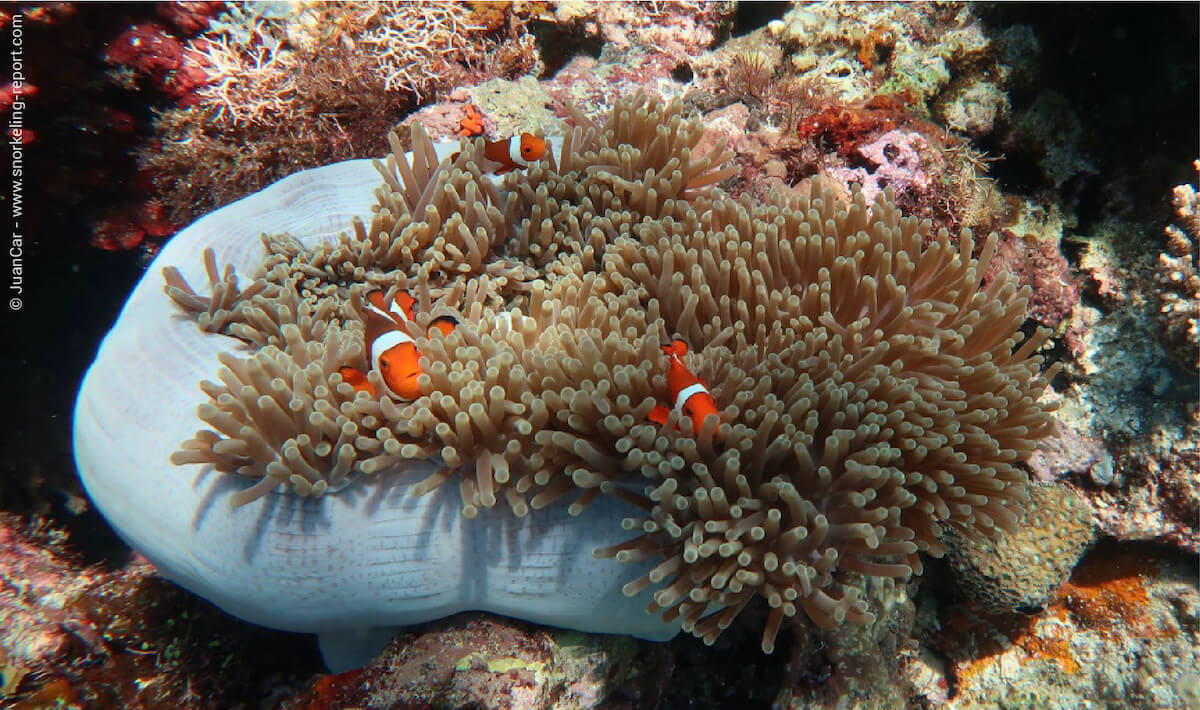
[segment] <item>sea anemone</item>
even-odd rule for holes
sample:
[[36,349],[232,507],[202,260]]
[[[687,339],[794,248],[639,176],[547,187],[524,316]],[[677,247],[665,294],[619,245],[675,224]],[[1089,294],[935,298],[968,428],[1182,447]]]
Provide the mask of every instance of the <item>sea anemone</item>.
[[[207,255],[208,297],[190,288],[184,272],[146,278],[167,287],[154,312],[166,319],[172,302],[205,329],[204,339],[246,344],[192,364],[195,380],[218,368],[218,382],[205,382],[197,416],[209,426],[182,442],[163,475],[183,476],[182,465],[224,473],[220,496],[269,516],[298,492],[322,515],[364,494],[391,500],[400,489],[445,501],[457,487],[458,531],[497,525],[595,539],[594,589],[620,585],[666,621],[712,642],[755,596],[771,606],[761,645],[769,652],[784,619],[802,612],[822,627],[871,619],[857,576],[905,577],[921,570],[920,551],[940,556],[943,526],[973,537],[1013,526],[1028,495],[1026,476],[1017,466],[1049,428],[1038,351],[1048,334],[1022,335],[1027,293],[1003,277],[980,285],[996,239],[988,238],[975,259],[975,241],[900,215],[889,191],[869,205],[859,192],[845,205],[815,183],[798,196],[773,195],[765,204],[730,199],[713,186],[734,173],[723,145],[698,157],[703,126],[683,119],[680,104],[661,105],[640,96],[619,101],[603,126],[575,114],[558,151],[541,164],[496,182],[481,169],[481,140],[451,156],[414,128],[409,157],[394,142],[368,222],[357,221],[337,240],[268,236],[265,257],[236,259],[252,278],[244,290]],[[364,292],[412,290],[418,301],[415,338],[421,358],[420,396],[408,403],[354,391],[337,372],[342,364],[365,367],[362,314]],[[697,423],[674,409],[660,426],[646,420],[654,405],[670,401],[661,346],[677,337],[691,345],[685,366],[707,382],[720,414]],[[553,623],[576,623],[526,605],[480,595],[385,619],[396,624],[469,605]],[[424,329],[439,312],[452,313],[459,325],[447,335]],[[81,395],[82,408],[97,377],[95,366]],[[436,534],[409,520],[408,535]],[[354,532],[373,538],[369,515]],[[76,429],[81,449],[94,431]],[[608,519],[617,532],[591,529]]]

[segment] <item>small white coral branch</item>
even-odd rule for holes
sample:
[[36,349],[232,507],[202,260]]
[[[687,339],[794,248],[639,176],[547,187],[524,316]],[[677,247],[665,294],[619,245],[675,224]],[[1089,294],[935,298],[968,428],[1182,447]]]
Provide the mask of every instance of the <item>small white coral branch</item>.
[[[1164,287],[1161,309],[1165,317],[1168,336],[1190,351],[1191,358],[1185,357],[1185,362],[1200,370],[1200,272],[1197,268],[1197,259],[1200,254],[1200,196],[1191,184],[1175,186],[1172,199],[1180,223],[1166,226],[1167,252],[1159,254],[1159,281]],[[1192,164],[1200,173],[1200,159]]]
[[430,69],[426,64],[433,57],[464,53],[469,47],[469,33],[485,30],[484,26],[469,23],[470,10],[461,3],[431,3],[390,2],[382,3],[381,24],[360,38],[360,45],[371,50],[375,56],[386,90],[412,90],[420,101],[430,78]]

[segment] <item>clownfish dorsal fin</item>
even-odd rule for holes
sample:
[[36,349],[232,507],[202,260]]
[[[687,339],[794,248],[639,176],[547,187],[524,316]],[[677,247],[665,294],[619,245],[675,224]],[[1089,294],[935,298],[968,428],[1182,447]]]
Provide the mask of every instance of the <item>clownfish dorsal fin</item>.
[[393,307],[390,309],[392,313],[402,316],[405,320],[413,320],[413,307],[415,303],[415,299],[406,291],[401,290],[396,293]]
[[388,310],[383,300],[384,293],[377,289],[368,293],[365,299],[368,304],[378,310],[385,312]]

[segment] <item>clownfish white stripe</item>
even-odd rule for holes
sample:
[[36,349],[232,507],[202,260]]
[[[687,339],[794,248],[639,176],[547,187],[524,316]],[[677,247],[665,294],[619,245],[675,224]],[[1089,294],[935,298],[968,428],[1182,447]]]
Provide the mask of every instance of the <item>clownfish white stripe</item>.
[[364,304],[366,308],[370,311],[382,317],[386,318],[390,320],[395,320],[392,314],[384,311],[372,304],[368,302]]
[[676,409],[682,410],[685,404],[693,395],[701,393],[710,393],[705,385],[701,383],[695,383],[680,390],[676,397],[675,406]]
[[514,163],[523,167],[528,167],[529,163],[522,157],[521,150],[521,138],[518,136],[512,136],[509,141],[509,157]]
[[380,363],[380,359],[385,352],[398,345],[414,342],[414,339],[406,333],[397,329],[385,332],[378,336],[371,344],[371,363],[375,369],[382,369]]

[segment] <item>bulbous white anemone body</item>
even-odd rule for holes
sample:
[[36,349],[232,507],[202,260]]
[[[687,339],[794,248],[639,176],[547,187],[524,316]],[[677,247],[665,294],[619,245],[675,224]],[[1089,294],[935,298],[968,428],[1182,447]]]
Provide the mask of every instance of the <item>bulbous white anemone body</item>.
[[244,282],[266,256],[259,234],[287,232],[308,246],[338,237],[357,215],[367,221],[380,176],[368,160],[355,160],[301,172],[203,218],[171,238],[134,290],[84,378],[75,408],[74,435],[75,460],[89,496],[116,531],[169,579],[242,619],[271,628],[319,634],[327,662],[336,670],[361,665],[379,650],[396,626],[430,621],[465,610],[482,610],[581,631],[626,634],[662,641],[680,630],[643,611],[652,589],[630,598],[621,593],[622,584],[643,574],[649,567],[593,558],[592,549],[617,543],[631,536],[619,523],[635,511],[624,503],[601,497],[575,518],[560,503],[518,519],[504,505],[482,510],[475,520],[464,519],[457,485],[445,485],[423,497],[408,495],[408,488],[435,470],[431,462],[416,462],[315,499],[279,492],[234,509],[228,498],[251,483],[200,465],[175,466],[168,460],[179,444],[207,426],[196,416],[197,406],[208,398],[199,387],[201,379],[215,379],[220,352],[248,353],[237,339],[204,332],[165,295],[162,267],[174,265],[199,292],[208,292],[201,252],[211,246],[220,265],[231,264]]

